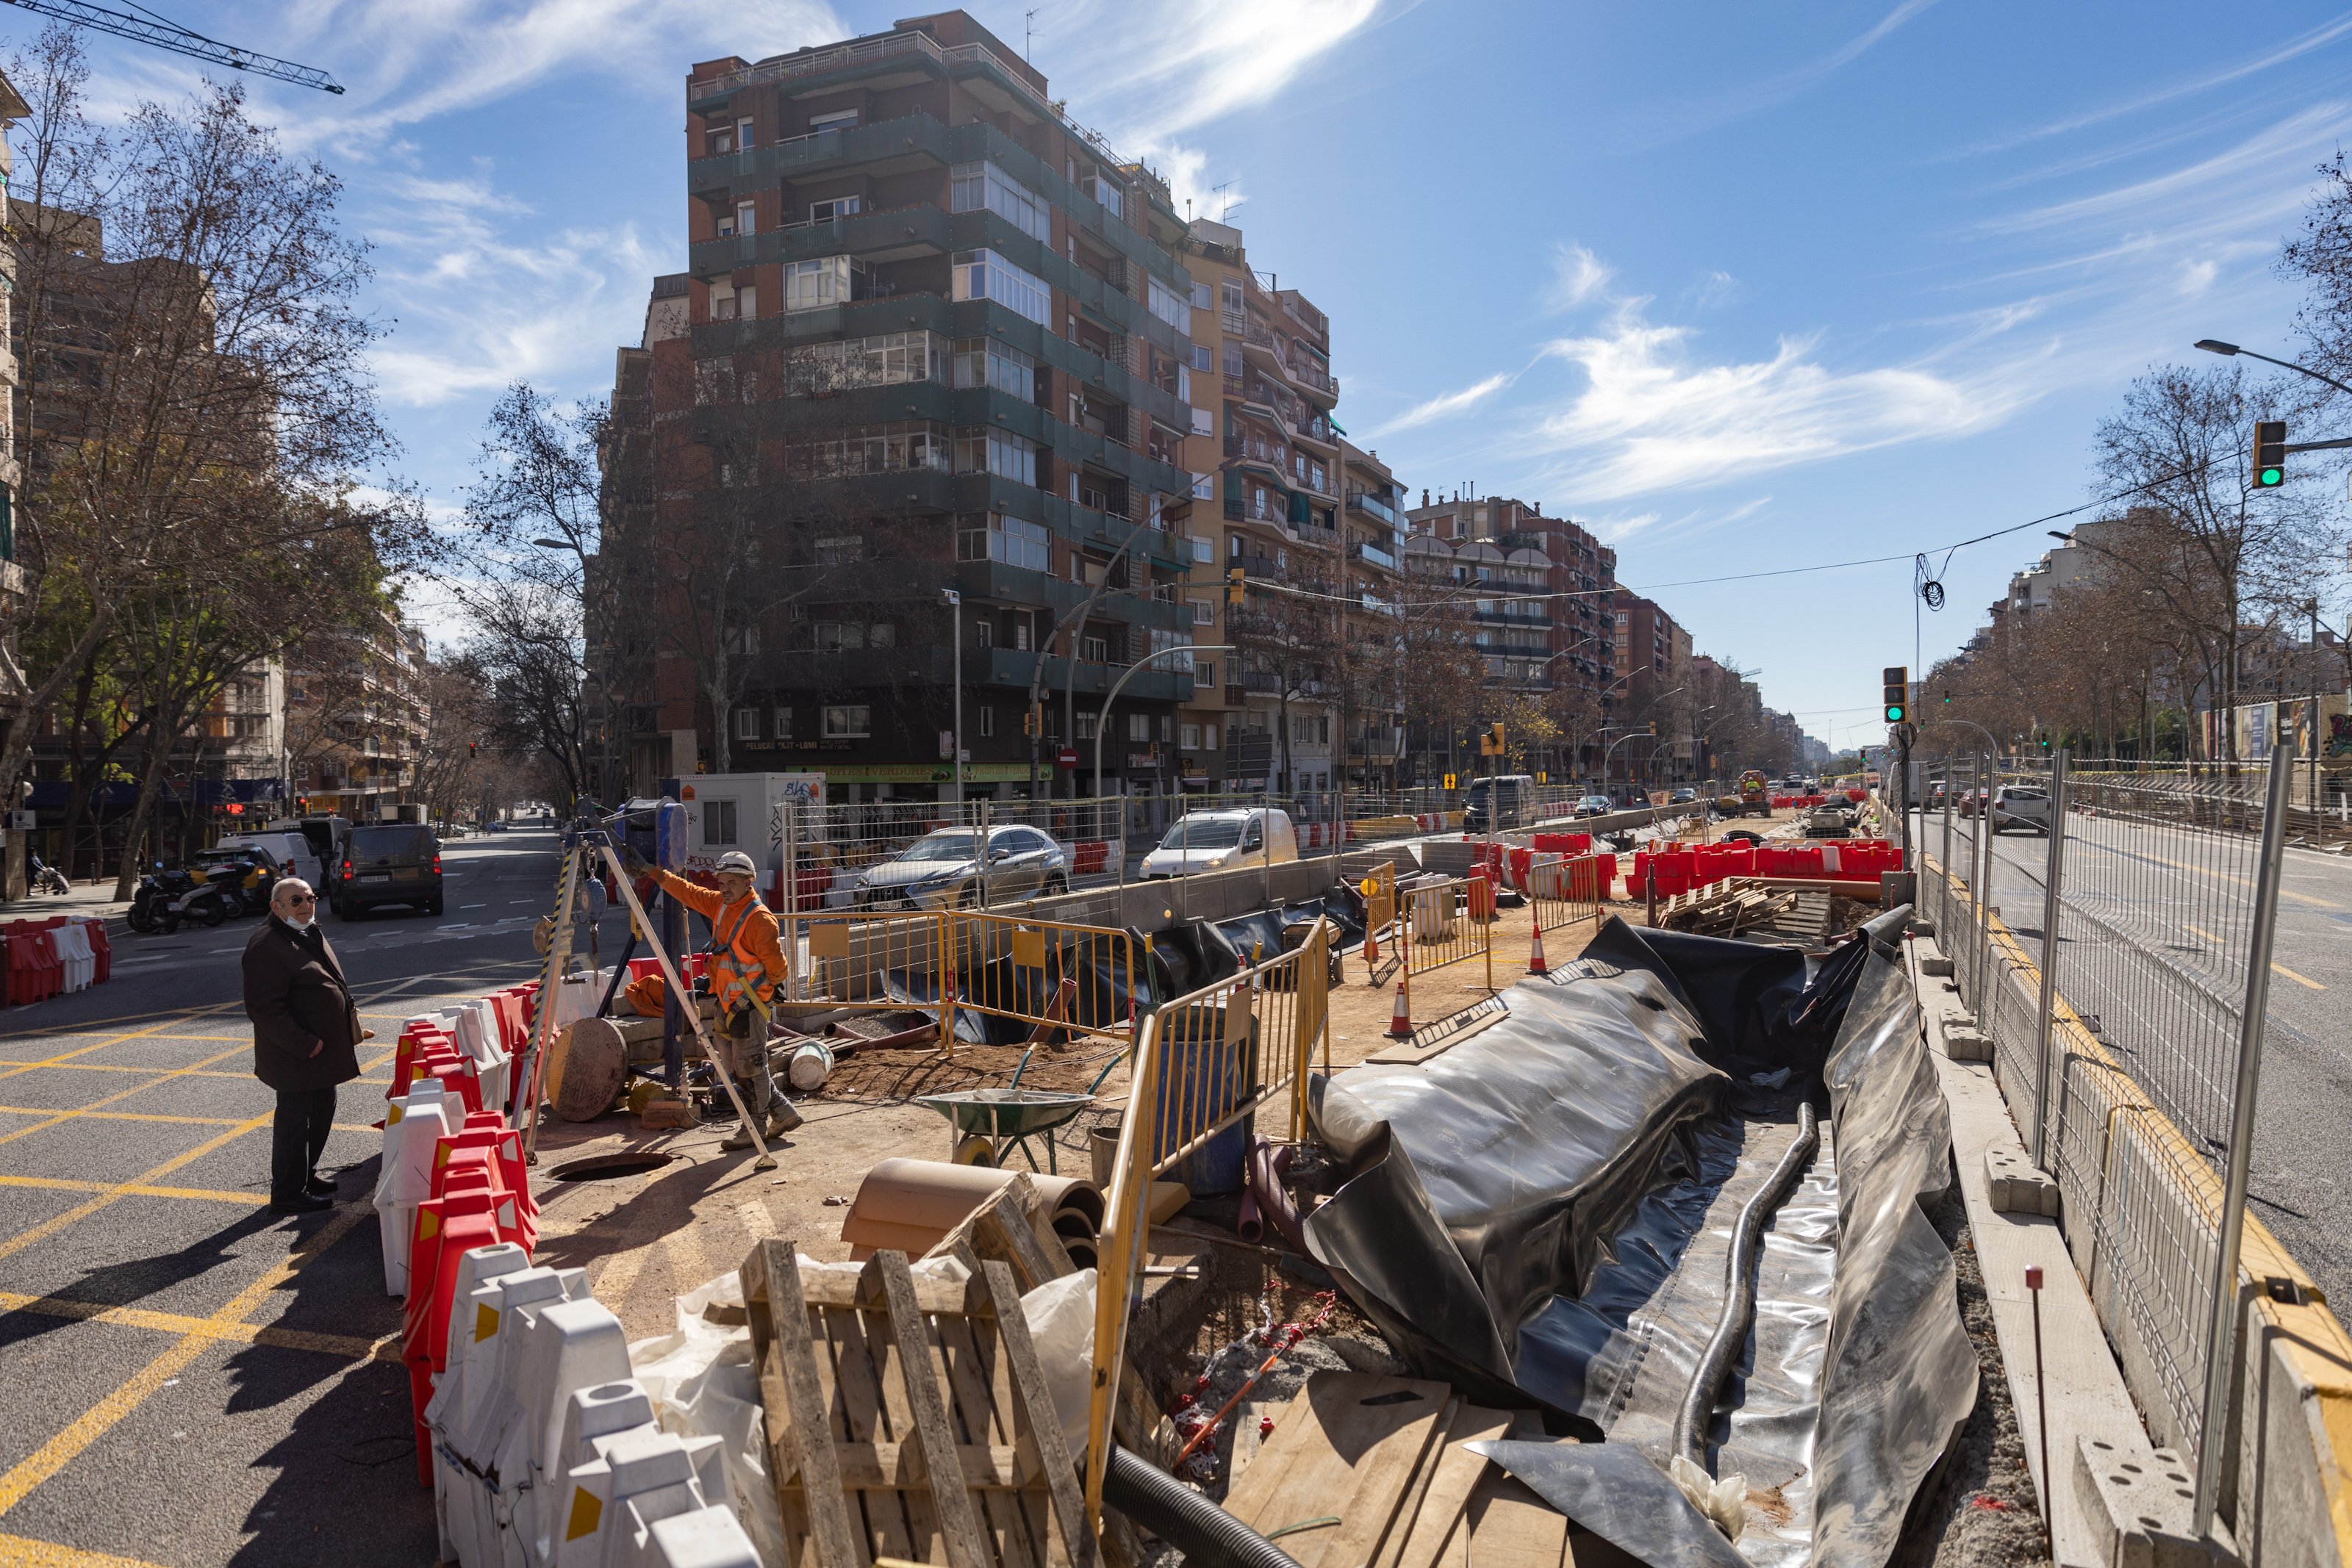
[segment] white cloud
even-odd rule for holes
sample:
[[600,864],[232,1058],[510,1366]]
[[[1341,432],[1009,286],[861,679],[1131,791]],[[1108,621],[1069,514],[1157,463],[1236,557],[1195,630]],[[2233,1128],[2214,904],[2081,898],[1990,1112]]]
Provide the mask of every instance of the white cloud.
[[1465,388],[1435,396],[1411,408],[1370,432],[1368,439],[1377,438],[1460,414],[1487,401],[1517,379],[1510,373],[1498,373]]
[[1591,250],[1580,245],[1562,242],[1555,246],[1552,258],[1553,280],[1544,297],[1545,307],[1557,312],[1575,308],[1604,291],[1614,275]]

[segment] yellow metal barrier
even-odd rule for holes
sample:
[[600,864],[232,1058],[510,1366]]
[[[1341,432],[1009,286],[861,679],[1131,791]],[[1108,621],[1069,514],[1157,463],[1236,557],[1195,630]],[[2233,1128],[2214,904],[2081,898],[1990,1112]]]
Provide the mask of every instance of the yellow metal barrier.
[[1124,1037],[1133,1029],[1138,985],[1133,938],[1125,929],[1039,920],[1015,915],[959,910],[940,914],[945,948],[960,978],[956,1006],[1046,1027],[1062,1027],[1075,1033]]
[[1528,867],[1528,891],[1535,929],[1550,930],[1589,919],[1597,925],[1602,916],[1599,857],[1591,855],[1573,857],[1550,855],[1535,857]]
[[1384,964],[1391,968],[1397,961],[1398,936],[1394,862],[1381,864],[1360,881],[1360,890],[1366,901],[1366,931],[1364,955],[1367,970],[1367,984],[1376,986],[1385,982]]
[[1308,1067],[1317,1040],[1327,1039],[1330,926],[1319,918],[1302,946],[1157,1008],[1142,1020],[1132,1056],[1129,1090],[1097,1247],[1097,1280],[1086,1484],[1088,1525],[1099,1534],[1103,1484],[1128,1331],[1148,1253],[1149,1197],[1154,1177],[1278,1095],[1287,1100],[1289,1137],[1295,1142],[1304,1138]]
[[1484,962],[1486,988],[1493,991],[1492,945],[1494,913],[1492,886],[1482,878],[1472,877],[1429,883],[1412,887],[1403,894],[1402,935],[1399,942],[1408,1016],[1414,977],[1475,958]]
[[[795,1005],[828,1007],[887,1004],[894,1000],[887,977],[894,971],[918,983],[937,976],[943,947],[942,915],[930,912],[877,915],[846,912],[803,914],[787,917],[784,949],[788,964],[795,961],[800,938],[806,940],[807,972],[798,977],[779,1013],[789,1023]],[[942,1051],[951,1048],[951,1022],[947,1014],[948,988],[934,982],[932,998],[905,1003],[938,1016]]]

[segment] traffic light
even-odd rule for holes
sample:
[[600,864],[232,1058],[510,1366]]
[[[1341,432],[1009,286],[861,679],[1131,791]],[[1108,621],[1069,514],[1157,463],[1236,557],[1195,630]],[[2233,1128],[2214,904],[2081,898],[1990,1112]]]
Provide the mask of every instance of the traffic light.
[[2284,421],[2257,421],[2254,427],[2253,481],[2255,488],[2277,487],[2283,485],[2287,426]]
[[1244,569],[1234,566],[1227,573],[1228,584],[1226,593],[1226,604],[1234,608],[1244,603],[1245,584]]
[[1907,666],[1891,666],[1882,668],[1884,718],[1889,725],[1901,724],[1908,720],[1908,687]]
[[477,758],[478,754],[478,743],[470,741],[467,744],[467,751],[469,758]]
[[1037,706],[1033,704],[1024,714],[1023,726],[1023,732],[1025,737],[1034,737],[1041,733],[1040,715]]
[[1658,733],[1656,722],[1653,720],[1647,724],[1647,734],[1654,737]]

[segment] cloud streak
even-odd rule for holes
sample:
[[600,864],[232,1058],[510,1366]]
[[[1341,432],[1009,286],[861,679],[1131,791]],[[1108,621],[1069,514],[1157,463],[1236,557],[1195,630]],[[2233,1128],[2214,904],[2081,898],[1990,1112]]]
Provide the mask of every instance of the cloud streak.
[[1415,428],[1463,413],[1490,400],[1517,378],[1509,373],[1497,373],[1465,388],[1435,396],[1411,408],[1370,432],[1370,438],[1377,438],[1399,432]]
[[1704,105],[1686,104],[1672,107],[1627,128],[1620,151],[1643,151],[1762,113],[1797,99],[1857,59],[1935,4],[1937,0],[1903,0],[1871,27],[1816,60],[1716,97]]

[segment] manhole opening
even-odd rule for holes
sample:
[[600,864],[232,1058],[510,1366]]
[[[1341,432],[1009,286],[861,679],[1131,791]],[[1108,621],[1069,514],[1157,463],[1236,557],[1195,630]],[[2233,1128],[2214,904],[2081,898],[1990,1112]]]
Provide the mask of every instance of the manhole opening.
[[555,1182],[567,1182],[609,1180],[638,1176],[658,1169],[672,1162],[675,1156],[667,1153],[643,1152],[602,1156],[572,1162],[555,1168],[551,1175]]

